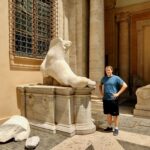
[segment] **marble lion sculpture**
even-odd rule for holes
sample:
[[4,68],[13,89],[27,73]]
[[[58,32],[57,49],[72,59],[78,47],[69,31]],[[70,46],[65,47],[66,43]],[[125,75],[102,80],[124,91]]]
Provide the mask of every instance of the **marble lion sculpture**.
[[46,56],[40,67],[41,72],[42,72],[44,78],[47,77],[51,77],[55,79],[60,85],[65,86],[70,86],[76,88],[82,88],[87,86],[90,87],[95,88],[96,84],[96,82],[89,79],[88,78],[76,75],[71,69],[67,62],[65,60],[65,55],[68,50],[72,44],[71,41],[67,41],[62,39],[63,38],[54,38],[56,39],[52,39],[50,43],[50,47]]

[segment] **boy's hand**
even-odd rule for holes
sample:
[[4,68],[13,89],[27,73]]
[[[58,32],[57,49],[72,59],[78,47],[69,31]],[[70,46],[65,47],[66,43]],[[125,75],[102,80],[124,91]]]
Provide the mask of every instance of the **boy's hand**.
[[113,95],[115,98],[119,97],[119,94],[118,93],[114,93]]

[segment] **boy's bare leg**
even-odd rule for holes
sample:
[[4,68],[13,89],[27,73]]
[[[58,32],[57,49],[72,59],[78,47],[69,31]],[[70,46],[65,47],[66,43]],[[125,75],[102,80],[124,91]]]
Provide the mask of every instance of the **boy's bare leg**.
[[117,128],[118,128],[119,121],[119,117],[118,116],[114,116],[114,127]]
[[108,114],[107,117],[107,121],[110,128],[112,124],[112,115]]

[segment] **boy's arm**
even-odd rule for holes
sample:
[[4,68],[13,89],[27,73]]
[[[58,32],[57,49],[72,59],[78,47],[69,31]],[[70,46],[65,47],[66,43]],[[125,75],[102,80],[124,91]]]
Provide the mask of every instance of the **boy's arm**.
[[100,96],[103,97],[104,95],[103,89],[103,85],[101,84],[100,83],[99,88]]
[[120,89],[117,93],[114,94],[115,97],[117,97],[123,93],[127,87],[127,85],[124,81]]

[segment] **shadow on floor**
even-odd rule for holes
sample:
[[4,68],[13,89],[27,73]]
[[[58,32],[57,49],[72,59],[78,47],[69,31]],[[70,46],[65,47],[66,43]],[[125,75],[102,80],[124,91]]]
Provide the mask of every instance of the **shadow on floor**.
[[122,147],[126,150],[149,150],[149,147],[143,146],[136,144],[123,141],[119,140],[117,140]]

